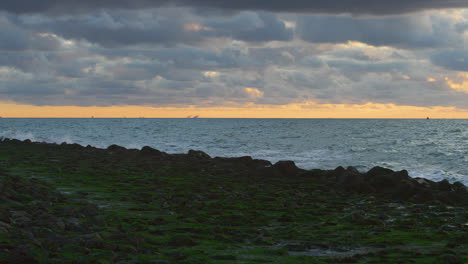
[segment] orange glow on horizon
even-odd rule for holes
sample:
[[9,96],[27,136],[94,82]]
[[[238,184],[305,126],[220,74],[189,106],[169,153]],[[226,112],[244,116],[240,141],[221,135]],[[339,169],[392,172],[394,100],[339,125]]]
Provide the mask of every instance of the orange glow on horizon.
[[141,117],[152,118],[184,118],[197,115],[202,118],[424,118],[428,117],[433,118],[459,118],[464,119],[468,118],[468,109],[458,109],[454,107],[430,107],[402,106],[391,104],[384,104],[368,103],[359,105],[343,104],[319,104],[312,102],[308,102],[284,105],[264,105],[248,104],[236,107],[201,107],[197,106],[173,107],[131,106],[91,107],[69,106],[40,106],[24,105],[12,103],[0,103],[0,116],[5,117],[35,117],[40,118],[53,117],[76,118],[88,118],[93,116],[97,118],[113,117],[118,118],[126,117],[131,118],[137,118]]

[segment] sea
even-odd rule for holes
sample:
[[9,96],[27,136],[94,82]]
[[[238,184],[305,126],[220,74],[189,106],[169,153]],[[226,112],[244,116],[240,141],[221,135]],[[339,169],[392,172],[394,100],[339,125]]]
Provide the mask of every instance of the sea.
[[468,120],[438,119],[258,119],[214,119],[192,118],[179,119],[121,118],[85,118],[81,119],[69,118],[34,119],[22,118],[0,118],[0,138],[29,139],[33,141],[57,143],[66,142],[105,148],[113,144],[139,149],[146,145],[168,153],[186,153],[189,149],[201,150],[212,156],[230,157],[249,156],[274,162],[281,160],[294,160],[299,167],[306,169],[333,169],[339,166],[352,166],[363,172],[375,166],[381,166],[396,170],[407,169],[411,177],[422,177],[438,181],[446,178],[451,182],[459,181],[468,186]]

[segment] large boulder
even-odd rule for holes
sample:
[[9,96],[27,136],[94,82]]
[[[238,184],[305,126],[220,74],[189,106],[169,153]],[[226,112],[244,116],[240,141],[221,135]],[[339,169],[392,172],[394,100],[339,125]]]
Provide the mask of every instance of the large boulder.
[[278,170],[283,176],[289,176],[287,177],[295,176],[300,172],[299,168],[295,165],[294,161],[286,160],[282,160],[284,161],[279,161],[273,165],[273,168]]
[[374,167],[367,172],[367,175],[371,177],[377,176],[390,174],[394,172],[393,170],[377,166],[375,167]]
[[162,156],[163,154],[164,153],[156,149],[152,148],[148,146],[144,146],[140,151],[140,154],[144,156]]
[[211,159],[211,157],[206,153],[202,151],[196,150],[189,150],[188,152],[188,156],[193,158],[202,159]]
[[107,149],[107,151],[109,151],[111,153],[118,152],[122,152],[127,150],[126,148],[118,145],[112,144],[114,145],[110,145]]
[[342,167],[337,167],[333,172],[336,178],[336,183],[338,187],[346,191],[352,191],[361,193],[365,193],[372,192],[372,187],[368,183],[364,175],[360,173],[353,167],[348,167],[346,170]]

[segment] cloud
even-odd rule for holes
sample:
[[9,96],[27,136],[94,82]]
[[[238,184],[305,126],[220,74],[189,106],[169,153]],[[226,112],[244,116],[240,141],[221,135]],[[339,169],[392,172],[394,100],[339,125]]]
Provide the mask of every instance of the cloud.
[[349,41],[356,41],[376,46],[391,46],[405,48],[430,48],[457,45],[463,36],[453,30],[454,22],[449,16],[431,13],[424,13],[422,14],[393,16],[381,17],[355,17],[348,15],[333,16],[327,15],[301,16],[298,25],[298,33],[301,38],[308,42],[321,43],[345,43]]
[[205,31],[207,36],[228,37],[239,40],[255,42],[270,41],[274,40],[283,41],[287,41],[292,39],[294,33],[292,29],[286,27],[285,23],[279,20],[276,15],[269,13],[243,12],[235,16],[224,19],[217,18],[208,20],[204,23],[210,30]]
[[11,21],[13,17],[5,15],[0,15],[0,50],[4,52],[9,51],[41,50],[52,50],[57,48],[60,46],[60,42],[52,36],[48,35],[40,34],[36,32],[25,29],[17,25]]
[[464,91],[465,81],[458,76],[458,71],[467,71],[467,54],[464,47],[466,36],[461,26],[468,20],[468,14],[460,11],[456,16],[450,11],[431,11],[412,14],[379,16],[290,14],[261,11],[241,11],[211,10],[208,15],[201,15],[200,8],[164,7],[165,8],[137,10],[106,9],[51,16],[50,13],[16,15],[4,12],[0,16],[0,99],[36,105],[79,105],[83,106],[140,105],[166,106],[207,105],[211,106],[240,105],[247,103],[281,105],[311,101],[318,103],[339,103],[360,104],[369,102],[427,106],[454,106],[468,110],[468,94]]
[[80,1],[68,0],[57,1],[55,0],[37,0],[33,1],[21,0],[3,0],[0,8],[6,11],[16,13],[49,13],[56,14],[86,12],[91,10],[102,9],[137,9],[157,7],[172,5],[181,6],[188,6],[196,8],[213,8],[229,10],[246,10],[284,12],[315,13],[328,13],[337,14],[342,13],[365,14],[397,14],[431,9],[454,8],[461,8],[468,7],[467,1],[463,0],[398,0],[394,1],[380,0],[356,0],[352,1],[332,0],[317,0],[313,1],[305,0],[291,0],[287,1],[277,0],[261,0],[257,1],[243,0],[234,1],[222,0],[135,0],[131,1],[121,0],[106,0],[98,1],[84,0]]
[[57,17],[49,17],[41,15],[29,16],[22,15],[18,20],[19,26],[38,32],[50,32],[66,39],[82,40],[108,47],[114,47],[136,45],[152,45],[157,44],[165,46],[172,46],[179,43],[192,44],[199,43],[209,38],[231,38],[248,42],[287,41],[292,39],[294,32],[289,28],[275,15],[271,13],[242,12],[232,16],[212,18],[199,17],[186,9],[180,8],[164,8],[138,11],[125,11],[121,10],[107,11],[98,11],[70,16]]
[[246,97],[254,99],[257,98],[262,98],[264,96],[264,92],[260,91],[259,89],[255,88],[245,87],[247,88],[242,89],[242,91]]
[[468,94],[468,73],[464,72],[465,73],[460,73],[453,80],[447,77],[445,79],[446,82],[449,87],[454,90],[463,92]]
[[468,50],[443,50],[441,51],[436,51],[431,57],[432,63],[439,66],[450,70],[459,71],[468,71]]

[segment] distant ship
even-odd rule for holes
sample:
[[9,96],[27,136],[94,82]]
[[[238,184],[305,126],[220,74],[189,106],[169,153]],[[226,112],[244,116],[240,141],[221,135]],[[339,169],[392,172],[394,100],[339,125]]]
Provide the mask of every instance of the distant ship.
[[425,119],[429,120],[431,118],[428,117]]
[[189,116],[186,117],[189,118],[199,118],[199,115],[195,115],[193,116],[189,115]]

